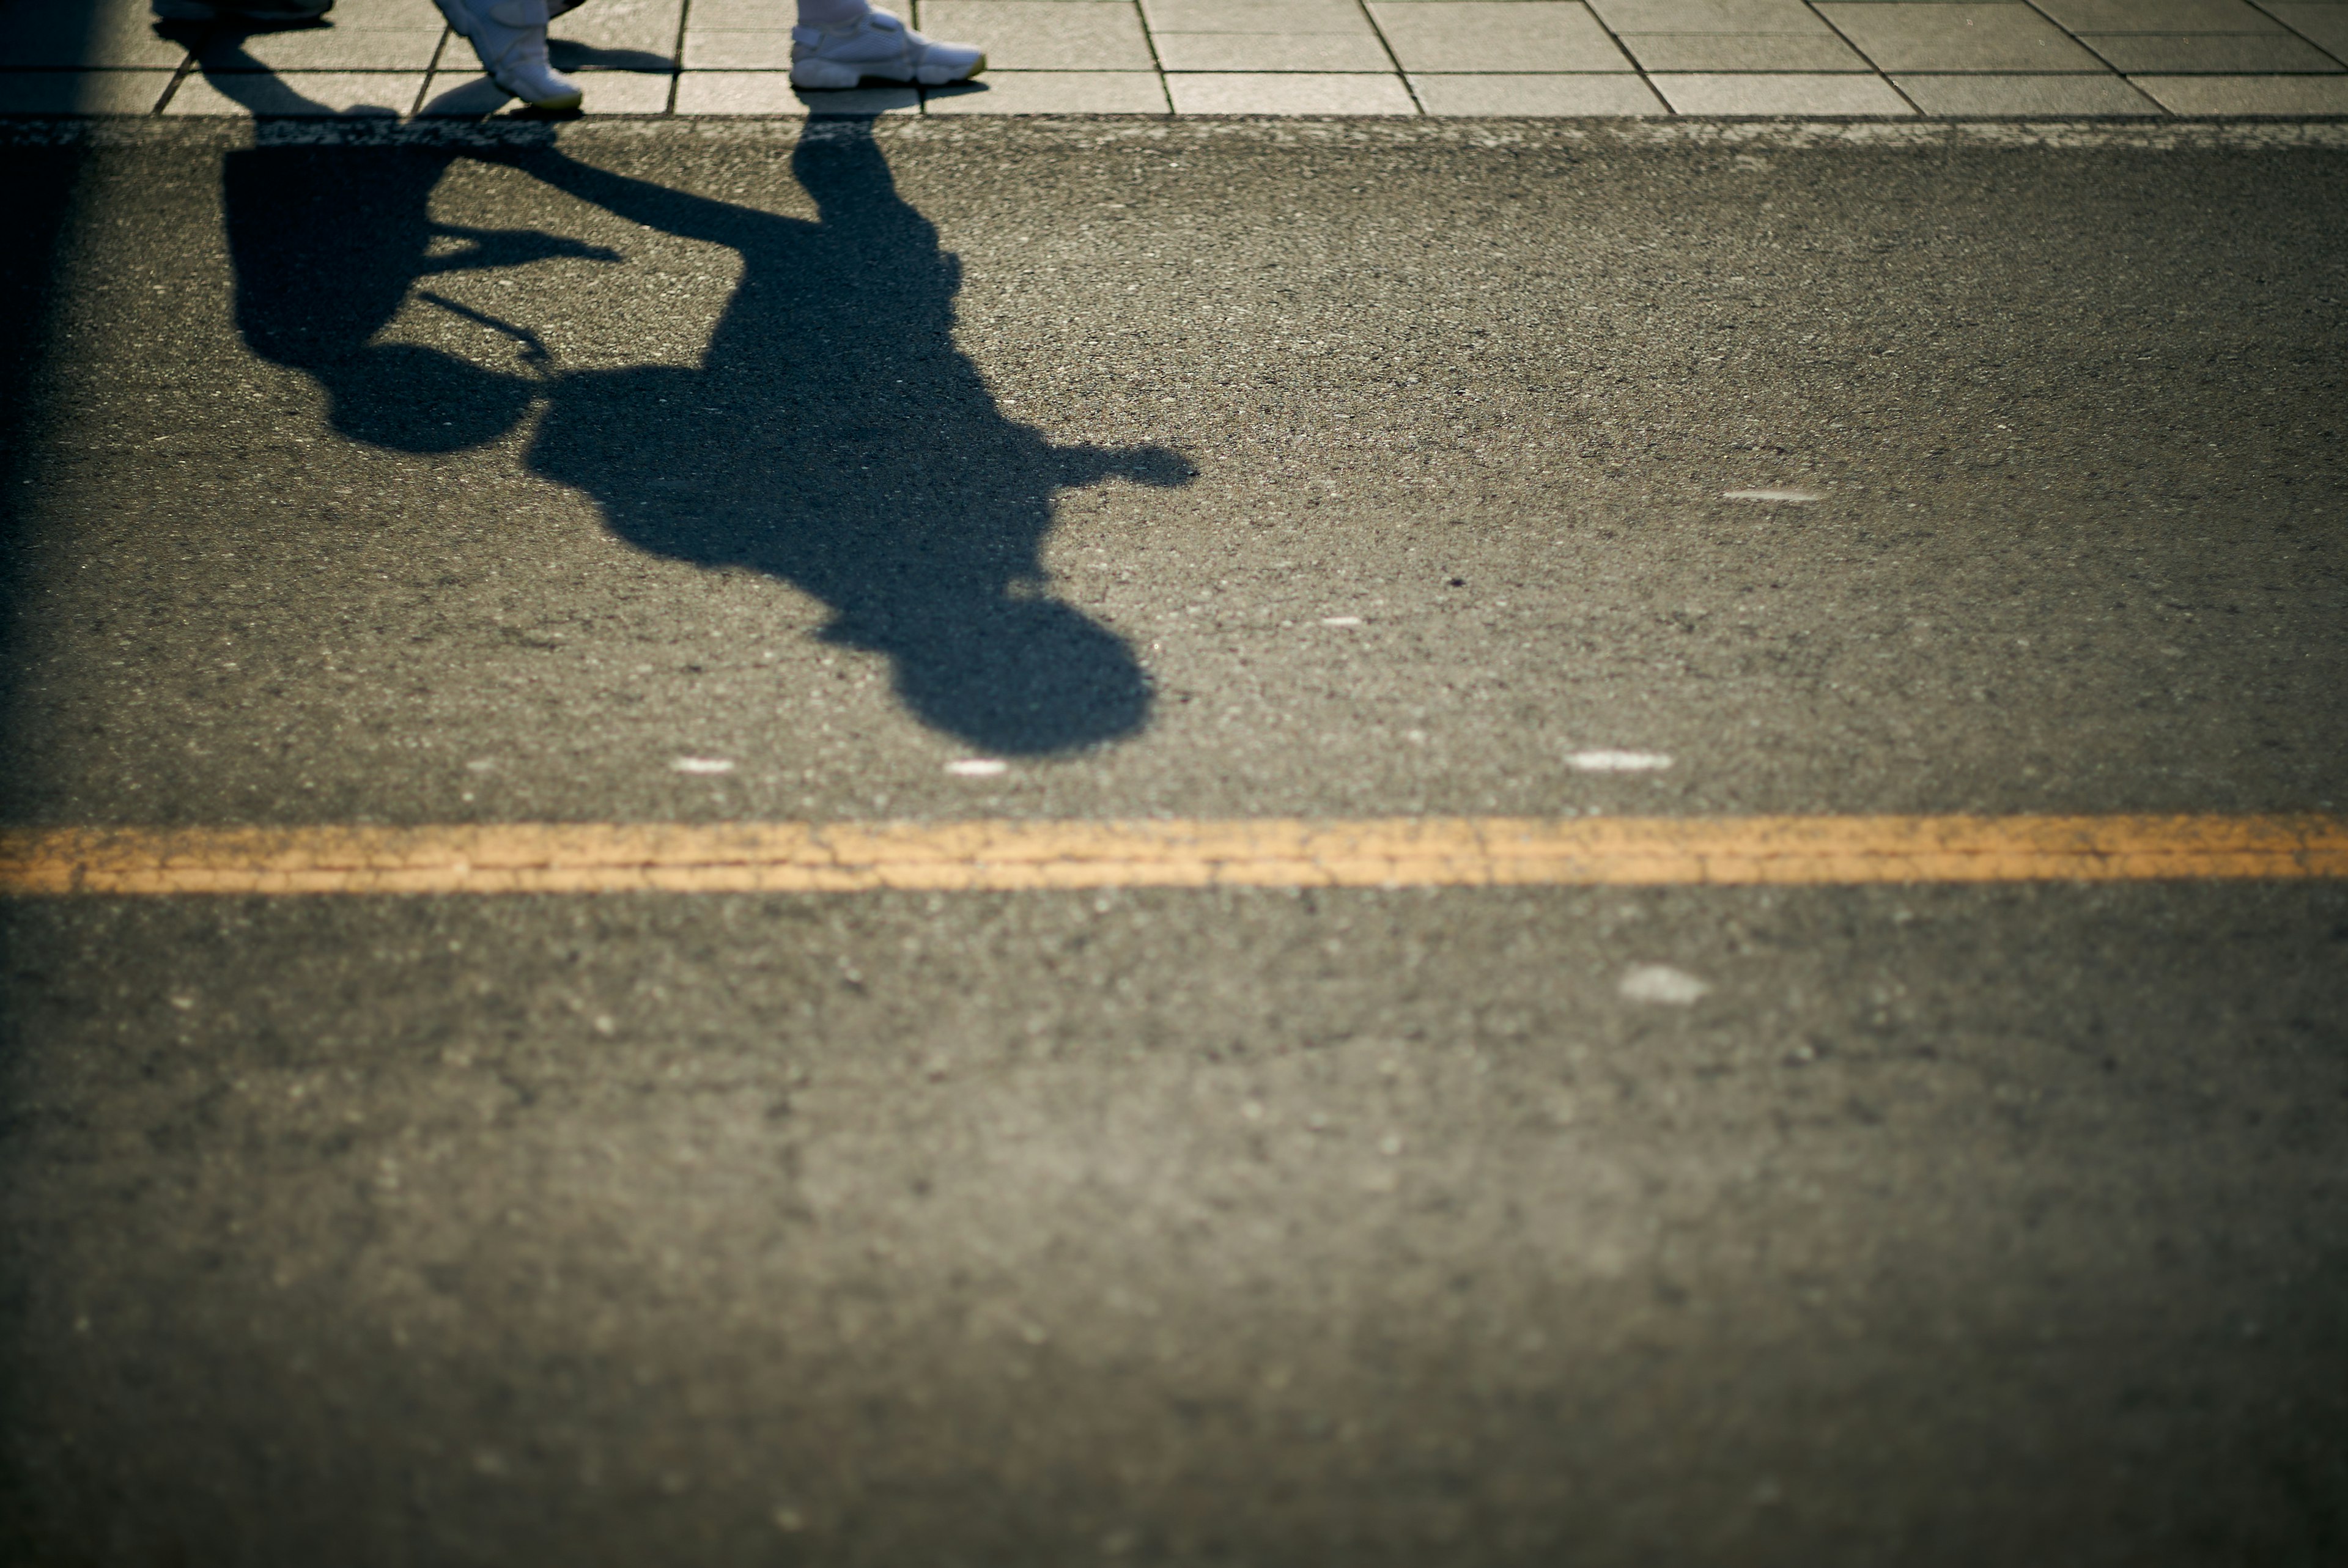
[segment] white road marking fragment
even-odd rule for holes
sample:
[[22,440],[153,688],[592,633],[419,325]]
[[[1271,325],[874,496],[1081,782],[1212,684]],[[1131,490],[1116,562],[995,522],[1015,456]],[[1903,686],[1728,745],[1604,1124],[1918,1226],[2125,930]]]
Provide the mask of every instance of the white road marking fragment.
[[1008,764],[1002,760],[987,758],[965,758],[945,764],[945,771],[952,775],[965,777],[992,777],[1004,774]]
[[689,774],[720,774],[730,773],[736,764],[730,760],[686,756],[675,759],[670,765],[674,771]]
[[1624,975],[1618,987],[1621,995],[1631,1000],[1678,1006],[1691,1005],[1713,989],[1708,983],[1668,965],[1636,965]]
[[1826,498],[1822,493],[1807,490],[1787,488],[1755,488],[1725,491],[1722,496],[1728,499],[1787,503],[1815,503]]
[[1329,627],[1356,627],[1365,624],[1363,618],[1353,616],[1322,617],[1320,624]]
[[1591,773],[1620,773],[1658,771],[1673,766],[1673,759],[1665,754],[1611,750],[1594,750],[1572,753],[1566,758],[1567,764],[1577,771]]

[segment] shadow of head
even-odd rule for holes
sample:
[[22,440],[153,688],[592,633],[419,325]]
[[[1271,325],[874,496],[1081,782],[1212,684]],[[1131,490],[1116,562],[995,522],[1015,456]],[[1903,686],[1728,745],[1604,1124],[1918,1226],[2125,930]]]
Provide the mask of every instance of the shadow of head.
[[[819,212],[814,221],[702,196],[582,163],[552,148],[472,152],[639,227],[736,252],[742,268],[697,364],[566,370],[530,331],[418,285],[432,275],[572,255],[619,261],[615,253],[533,231],[465,229],[431,220],[430,193],[455,153],[437,149],[262,149],[230,155],[228,205],[240,327],[257,354],[310,374],[328,395],[333,427],[352,438],[410,452],[444,452],[495,439],[543,402],[527,460],[531,470],[593,498],[614,535],[648,553],[711,569],[748,569],[791,584],[829,607],[825,640],[887,657],[904,706],[926,724],[984,749],[1021,756],[1066,753],[1135,734],[1149,721],[1152,683],[1127,641],[1050,592],[1042,557],[1060,490],[1117,480],[1159,487],[1187,484],[1193,470],[1170,449],[1059,446],[1007,415],[953,335],[960,269],[927,219],[903,200],[868,126],[817,122],[800,139],[790,166]],[[464,316],[520,346],[513,370],[489,368],[419,343],[377,341],[383,328],[409,301]],[[539,210],[520,186],[507,211]]]

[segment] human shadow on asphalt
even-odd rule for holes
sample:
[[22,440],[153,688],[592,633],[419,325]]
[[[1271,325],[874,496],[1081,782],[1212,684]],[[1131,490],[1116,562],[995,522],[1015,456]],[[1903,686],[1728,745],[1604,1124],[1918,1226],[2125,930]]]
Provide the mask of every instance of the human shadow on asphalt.
[[[818,121],[800,136],[791,169],[819,209],[816,221],[777,215],[590,167],[549,146],[455,149],[262,147],[228,154],[224,196],[240,331],[255,354],[313,376],[328,396],[332,426],[349,438],[404,452],[448,452],[497,439],[546,403],[526,461],[532,471],[592,497],[616,536],[652,554],[709,568],[747,568],[793,584],[830,607],[824,640],[888,657],[900,699],[924,723],[990,752],[1031,755],[1073,751],[1137,733],[1151,714],[1152,682],[1126,640],[1050,593],[1040,559],[1059,491],[1119,477],[1148,486],[1181,486],[1193,470],[1170,449],[1057,446],[1004,414],[952,335],[960,268],[926,219],[903,200],[867,123]],[[440,300],[417,286],[434,274],[564,256],[617,260],[615,253],[532,230],[463,230],[431,220],[431,190],[458,156],[499,162],[644,227],[736,250],[744,270],[698,366],[566,371],[529,329]],[[503,374],[423,345],[373,341],[414,292],[511,339],[525,369]]]

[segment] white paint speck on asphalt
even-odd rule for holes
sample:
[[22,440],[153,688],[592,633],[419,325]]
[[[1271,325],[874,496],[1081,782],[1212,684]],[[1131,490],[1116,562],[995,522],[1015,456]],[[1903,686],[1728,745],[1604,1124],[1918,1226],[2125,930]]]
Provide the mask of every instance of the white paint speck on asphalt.
[[1822,493],[1801,489],[1783,488],[1755,488],[1725,491],[1722,494],[1726,499],[1785,503],[1814,503],[1825,499]]
[[670,765],[674,771],[689,774],[720,774],[730,773],[736,765],[731,760],[686,756],[675,759]]
[[1363,618],[1353,616],[1323,617],[1319,624],[1329,627],[1356,627],[1364,624]]
[[1578,771],[1591,773],[1622,773],[1659,771],[1669,768],[1673,761],[1670,756],[1659,753],[1609,750],[1593,750],[1572,753],[1565,759],[1569,766]]
[[1002,760],[987,758],[967,758],[949,762],[944,770],[952,775],[965,777],[992,777],[1004,774],[1008,764]]
[[1678,1006],[1691,1005],[1711,990],[1709,984],[1682,970],[1664,965],[1640,965],[1629,969],[1619,984],[1620,994],[1631,1000]]

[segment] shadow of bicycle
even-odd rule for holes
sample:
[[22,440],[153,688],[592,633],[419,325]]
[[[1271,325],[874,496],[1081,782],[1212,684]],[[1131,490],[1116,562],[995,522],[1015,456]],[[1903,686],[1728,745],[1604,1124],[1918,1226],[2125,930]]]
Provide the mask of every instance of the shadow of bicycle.
[[[1051,593],[1040,559],[1059,491],[1120,477],[1153,487],[1187,484],[1193,470],[1172,450],[1056,446],[1004,414],[952,337],[960,269],[927,220],[902,200],[867,122],[817,121],[798,140],[791,169],[818,208],[816,221],[777,215],[590,167],[551,146],[489,148],[259,147],[228,155],[225,195],[239,328],[253,352],[315,378],[341,435],[396,451],[443,452],[497,439],[545,404],[527,459],[531,471],[592,496],[616,536],[649,553],[708,568],[747,568],[793,584],[830,607],[826,641],[886,656],[901,702],[925,723],[993,753],[1031,755],[1067,752],[1136,734],[1150,718],[1152,683],[1127,641]],[[616,260],[615,253],[531,230],[460,230],[431,220],[431,190],[458,157],[489,159],[639,224],[736,251],[744,269],[698,365],[570,371],[551,362],[530,328],[467,313],[519,345],[521,368],[499,373],[420,344],[378,341],[384,325],[433,274],[566,255]]]

